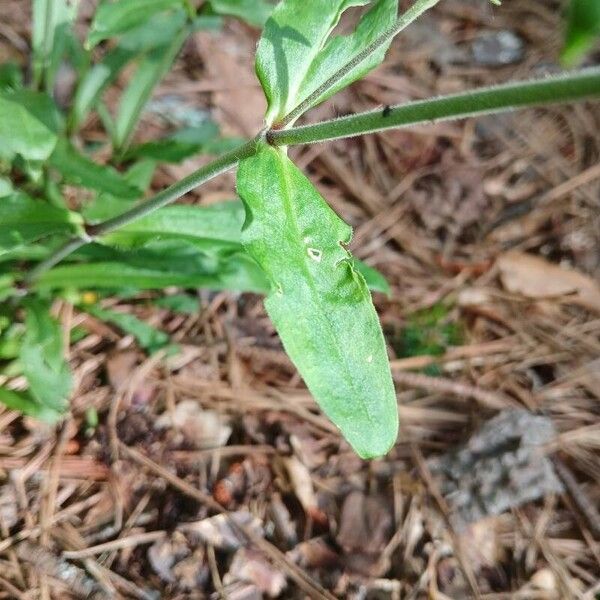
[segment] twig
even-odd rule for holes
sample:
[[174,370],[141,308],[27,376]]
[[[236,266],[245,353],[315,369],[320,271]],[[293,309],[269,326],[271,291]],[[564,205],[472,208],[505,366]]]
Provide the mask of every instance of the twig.
[[500,393],[487,391],[470,385],[457,382],[441,377],[433,377],[421,374],[401,372],[393,372],[393,379],[399,383],[412,387],[425,389],[429,391],[448,393],[460,397],[472,398],[484,406],[490,408],[497,410],[502,410],[508,407],[514,407],[518,405],[513,399]]
[[151,543],[161,539],[166,535],[166,531],[152,531],[133,535],[108,542],[80,550],[68,551],[63,551],[62,556],[66,559],[81,559],[93,556],[106,552],[128,548]]

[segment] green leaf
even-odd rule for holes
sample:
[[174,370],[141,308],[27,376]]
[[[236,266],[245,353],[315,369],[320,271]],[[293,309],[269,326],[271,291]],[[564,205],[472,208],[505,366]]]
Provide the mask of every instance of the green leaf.
[[79,152],[66,140],[60,139],[48,163],[61,174],[66,181],[72,184],[92,189],[126,199],[132,199],[139,198],[142,194],[141,190],[127,182],[122,175],[113,168],[96,163]]
[[182,6],[182,0],[118,0],[114,1],[103,0],[96,12],[87,39],[86,46],[91,49],[100,42],[111,37],[125,33],[139,26],[158,13],[174,8]]
[[58,68],[58,62],[65,48],[66,34],[77,13],[77,2],[70,2],[66,0],[33,0],[33,28],[32,35],[33,57],[33,70],[34,82],[38,85],[44,78],[48,92],[52,90],[54,78]]
[[57,141],[57,132],[60,127],[60,118],[55,105],[47,95],[26,90],[0,92],[0,158],[12,160],[17,154],[30,161],[45,161],[53,151]]
[[23,87],[23,74],[21,68],[17,63],[11,62],[0,64],[0,91],[11,90],[16,90]]
[[[242,228],[245,216],[245,211],[242,203],[238,201],[230,201],[206,206],[177,205],[163,208],[112,233],[105,236],[102,241],[107,244],[125,248],[135,248],[156,240],[184,240],[189,242],[208,256],[221,256],[242,252]],[[353,258],[353,264],[358,272],[364,277],[370,289],[387,294],[391,291],[389,285],[381,273],[358,260]]]
[[116,311],[102,308],[97,306],[84,307],[84,310],[94,316],[104,321],[112,323],[124,331],[134,336],[137,340],[141,347],[151,353],[153,353],[169,345],[170,339],[167,334],[149,325],[131,314]]
[[41,405],[25,393],[12,391],[0,386],[0,402],[12,410],[15,410],[44,422],[54,423],[60,419],[62,414],[49,407]]
[[122,95],[114,125],[114,137],[117,147],[122,150],[126,148],[138,122],[142,111],[150,98],[155,87],[170,68],[182,47],[190,32],[189,28],[185,27],[177,33],[170,43],[165,46],[161,46],[150,51],[142,57],[137,67],[135,74]]
[[395,442],[398,428],[397,404],[382,331],[363,277],[353,269],[351,256],[341,245],[350,242],[351,230],[331,209],[308,180],[279,149],[263,145],[254,156],[241,161],[238,171],[238,190],[247,207],[248,214],[243,237],[244,247],[263,269],[270,280],[272,290],[265,302],[266,309],[280,335],[284,346],[319,404],[362,458],[384,455]]
[[[3,177],[0,177],[0,198],[3,198],[9,196],[13,193],[14,189],[11,181]],[[0,211],[1,213],[1,208]]]
[[565,43],[561,57],[564,63],[570,66],[576,64],[586,52],[590,50],[598,40],[600,36],[600,2],[597,0],[571,0],[567,17],[567,26]]
[[40,290],[63,288],[116,290],[120,288],[163,289],[170,286],[263,293],[268,289],[268,284],[262,271],[251,258],[244,254],[234,254],[221,258],[208,257],[191,244],[179,241],[175,242],[157,242],[140,250],[122,252],[115,249],[93,245],[81,250],[77,255],[80,259],[86,258],[86,262],[82,264],[61,264],[42,275],[36,283],[36,288]]
[[[130,198],[122,198],[101,192],[92,202],[84,207],[81,212],[88,223],[94,224],[111,218],[122,213],[133,206],[136,202]],[[130,167],[123,175],[123,179],[130,185],[138,189],[138,196],[143,194],[150,186],[156,167],[155,162],[150,160],[141,160]]]
[[67,411],[69,406],[68,399],[71,392],[72,382],[71,373],[63,355],[63,339],[61,326],[49,313],[49,305],[38,300],[27,300],[25,304],[26,310],[26,331],[20,353],[20,362],[29,385],[29,392],[32,398],[43,407],[48,408],[61,415]]
[[225,202],[203,207],[183,205],[170,206],[158,210],[104,237],[103,242],[113,245],[128,247],[135,247],[157,239],[183,239],[193,242],[195,246],[209,254],[215,255],[221,253],[241,250],[241,230],[244,220],[244,208],[240,202]]
[[353,258],[352,263],[355,270],[363,276],[368,287],[372,291],[379,292],[388,295],[391,293],[390,286],[384,275],[372,267],[357,259]]
[[200,310],[200,300],[186,294],[175,294],[156,299],[152,302],[157,306],[161,308],[165,308],[178,313],[192,315],[197,315]]
[[[331,36],[342,15],[348,8],[368,4],[370,0],[313,0],[309,2],[299,2],[295,0],[283,0],[276,8],[267,22],[257,50],[256,69],[268,101],[268,108],[266,118],[268,125],[280,121],[314,92],[338,70],[353,58],[396,21],[398,0],[375,0],[371,9],[365,14],[352,34]],[[389,46],[388,43],[359,64],[326,93],[317,99],[312,105],[323,101],[341,89],[360,78],[381,63]]]
[[178,163],[200,152],[206,148],[212,149],[209,145],[219,136],[219,128],[213,121],[207,121],[203,126],[183,129],[159,140],[137,145],[128,150],[125,156],[126,160],[133,158],[142,157],[151,158],[161,162]]
[[92,67],[81,80],[77,88],[72,110],[71,123],[73,129],[77,128],[83,121],[87,115],[96,105],[102,93],[115,79],[126,64],[136,56],[135,53],[120,46],[117,46],[105,55],[102,61]]
[[177,35],[185,25],[186,17],[185,11],[179,10],[166,14],[154,15],[137,27],[127,32],[116,47],[107,52],[103,59],[92,68],[80,82],[75,97],[72,114],[72,127],[76,128],[96,105],[103,91],[112,83],[127,64],[144,53],[157,47],[169,44]]
[[14,247],[30,243],[50,235],[72,233],[76,232],[79,219],[75,214],[65,210],[57,208],[41,201],[34,200],[21,193],[16,193],[10,196],[0,199],[0,256],[6,252],[11,251]]
[[233,16],[245,21],[250,24],[257,27],[262,27],[265,23],[273,10],[273,4],[263,0],[210,0],[210,5],[215,13],[226,16]]

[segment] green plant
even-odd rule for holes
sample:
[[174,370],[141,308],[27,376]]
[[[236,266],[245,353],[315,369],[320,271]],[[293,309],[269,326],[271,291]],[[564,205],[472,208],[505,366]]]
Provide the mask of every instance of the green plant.
[[[19,71],[6,65],[0,73],[0,308],[0,358],[2,362],[0,402],[38,417],[53,421],[67,411],[71,383],[63,354],[62,333],[50,310],[53,298],[62,298],[133,333],[149,352],[168,345],[168,338],[139,321],[100,307],[88,293],[126,295],[142,290],[203,287],[265,293],[265,305],[287,350],[321,407],[361,457],[381,456],[397,439],[397,405],[384,340],[368,288],[386,291],[385,279],[352,257],[345,248],[352,229],[336,215],[306,177],[287,156],[286,146],[319,142],[443,119],[459,118],[600,96],[600,69],[594,68],[535,81],[521,82],[404,104],[311,125],[293,126],[300,116],[381,63],[392,38],[439,0],[418,0],[399,18],[397,0],[282,0],[266,22],[256,57],[257,72],[269,104],[264,129],[249,141],[221,140],[214,124],[183,130],[155,142],[135,146],[132,139],[143,108],[191,31],[219,25],[217,14],[233,14],[261,24],[273,7],[267,2],[209,1],[199,13],[186,0],[103,0],[97,11],[83,46],[70,27],[76,12],[67,0],[34,0],[33,76],[30,88],[24,88]],[[238,165],[237,184],[241,200],[210,207],[166,206],[208,180]],[[144,201],[157,160],[178,161],[193,154],[230,146],[221,157]],[[92,111],[101,118],[113,147],[109,164],[97,163],[78,131]],[[65,114],[51,98],[58,67],[66,60],[79,76],[74,102]],[[103,93],[127,64],[136,68],[113,116],[103,101]],[[335,35],[334,30],[347,8],[368,6],[351,34]],[[66,204],[66,185],[86,190],[88,199]],[[17,375],[25,375],[27,390],[16,391],[11,383]],[[105,52],[96,60],[98,44],[105,45]]]
[[584,54],[590,50],[597,42],[600,37],[600,2],[597,0],[571,0],[567,13],[566,26],[565,42],[562,54],[562,60],[568,66],[572,65],[578,62]]

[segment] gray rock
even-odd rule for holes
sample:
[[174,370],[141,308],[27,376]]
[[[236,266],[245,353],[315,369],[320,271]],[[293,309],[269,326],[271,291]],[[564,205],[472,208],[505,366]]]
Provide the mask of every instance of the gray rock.
[[443,456],[429,461],[430,467],[446,500],[452,511],[451,517],[455,527],[460,530],[468,524],[491,515],[496,515],[549,494],[562,492],[563,488],[550,460],[545,454],[544,447],[555,438],[556,434],[552,421],[547,417],[535,415],[525,410],[506,410],[489,421],[471,437],[465,446]]
[[522,39],[513,32],[509,30],[485,32],[473,41],[471,49],[474,62],[479,65],[493,67],[499,67],[514,64],[519,62],[523,59],[525,50],[525,45]]

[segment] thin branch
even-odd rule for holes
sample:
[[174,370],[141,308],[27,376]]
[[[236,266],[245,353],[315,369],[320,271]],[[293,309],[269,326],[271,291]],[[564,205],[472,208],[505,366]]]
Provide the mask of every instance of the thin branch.
[[475,90],[469,92],[414,102],[301,127],[259,133],[257,137],[205,166],[146,201],[118,216],[96,225],[87,227],[87,238],[79,236],[72,239],[29,273],[25,279],[25,283],[33,283],[44,273],[73,252],[85,244],[139,219],[173,202],[198,186],[236,166],[238,162],[255,154],[259,143],[265,140],[275,146],[307,144],[355,136],[398,127],[504,112],[520,108],[528,108],[556,103],[562,103],[600,97],[600,66],[544,79],[513,83]]
[[404,14],[399,17],[393,25],[345,65],[330,77],[277,124],[279,128],[283,128],[292,123],[309,109],[321,96],[327,92],[375,52],[390,41],[403,30],[425,12],[437,4],[441,0],[417,0]]
[[285,130],[273,130],[267,133],[267,141],[272,145],[283,146],[321,142],[414,125],[505,112],[517,109],[559,103],[571,102],[600,96],[600,67],[594,67],[576,72],[572,72],[542,79],[518,82],[478,89],[467,92],[407,103],[364,113],[356,114],[311,125],[302,126]]

